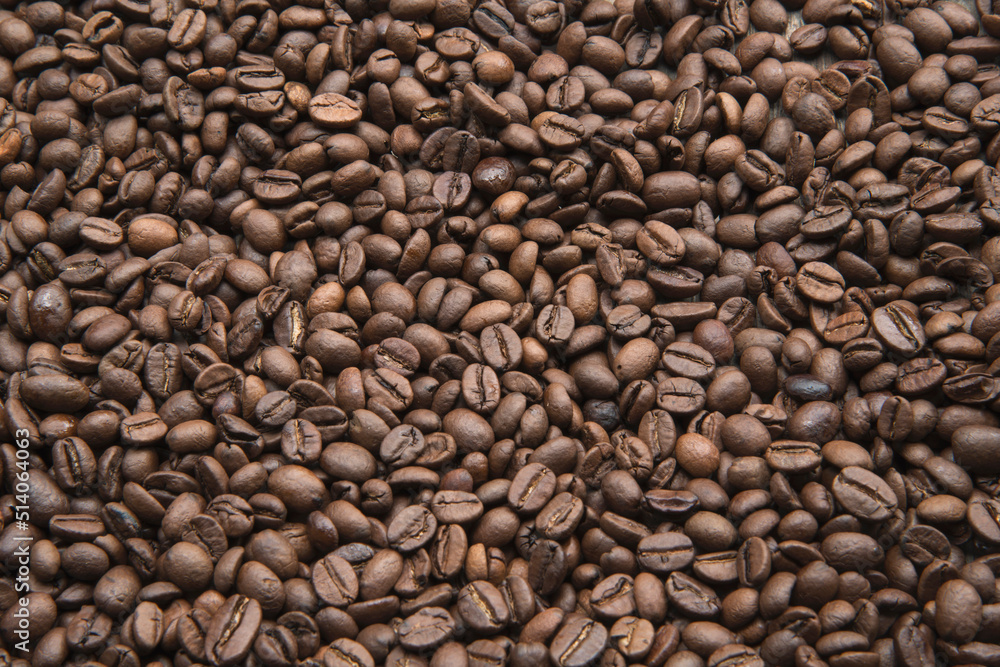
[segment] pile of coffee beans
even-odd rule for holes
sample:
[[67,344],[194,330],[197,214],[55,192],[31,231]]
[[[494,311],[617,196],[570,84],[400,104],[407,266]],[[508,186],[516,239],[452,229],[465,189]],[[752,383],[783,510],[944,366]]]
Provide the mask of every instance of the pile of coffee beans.
[[1000,3],[996,0],[334,0],[0,0],[0,516],[0,665],[14,667],[628,667],[1000,667],[1000,259]]

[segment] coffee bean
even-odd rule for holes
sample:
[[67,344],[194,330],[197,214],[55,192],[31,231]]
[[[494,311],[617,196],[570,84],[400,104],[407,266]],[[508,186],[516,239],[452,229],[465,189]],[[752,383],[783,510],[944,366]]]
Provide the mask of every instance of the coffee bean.
[[328,651],[324,660],[340,667],[347,665],[361,665],[364,667],[371,667],[375,664],[373,658],[367,648],[361,643],[345,638],[339,638],[331,642]]
[[880,478],[869,471],[856,466],[845,467],[837,476],[832,486],[833,494],[848,512],[866,520],[877,521],[884,520],[891,516],[897,505],[897,501],[890,487]]
[[693,562],[695,554],[691,540],[685,535],[678,533],[660,533],[644,538],[638,543],[638,558],[640,563],[649,570],[659,573],[667,573],[677,570],[682,570]]
[[584,617],[572,616],[564,623],[553,638],[549,650],[549,657],[554,663],[568,667],[574,667],[586,665],[593,661],[603,649],[608,637],[608,631],[603,625]]
[[786,440],[773,442],[767,449],[764,455],[770,466],[784,473],[803,472],[816,468],[820,463],[820,450],[815,444],[807,442]]
[[993,461],[992,455],[1000,444],[1000,430],[994,427],[984,426],[962,426],[952,433],[951,441],[955,454],[956,462],[977,471],[981,474],[995,474],[991,471],[997,468],[997,464]]
[[[200,664],[488,665],[758,665],[993,664],[997,635],[993,546],[1000,543],[994,362],[1000,354],[999,243],[997,14],[990,2],[880,5],[816,2],[484,2],[409,0],[256,6],[100,0],[96,5],[28,3],[0,22],[0,187],[6,223],[0,244],[0,369],[8,447],[0,447],[4,486],[30,499],[26,530],[8,516],[4,560],[13,567],[19,529],[32,539],[29,662],[157,664],[162,653]],[[3,645],[19,645],[16,605],[4,606]]]
[[554,494],[557,480],[555,474],[547,467],[539,463],[529,463],[521,469],[511,482],[507,496],[508,502],[515,511],[528,515],[536,513],[544,507]]
[[491,634],[501,631],[508,622],[509,612],[501,594],[493,585],[487,582],[474,582],[461,589],[458,596],[458,610],[464,621],[476,631],[485,634]]
[[339,129],[351,127],[361,120],[363,114],[355,102],[342,95],[330,92],[313,97],[309,103],[309,115],[314,121],[322,126]]
[[358,592],[358,583],[357,576],[348,562],[338,556],[331,554],[317,562],[313,569],[312,577],[313,585],[318,596],[328,604],[338,607],[345,607],[356,599]]
[[[979,627],[982,611],[981,599],[971,584],[961,580],[946,581],[938,590],[934,600],[944,614],[937,617],[936,628],[940,635],[958,641],[963,641],[967,637],[971,639]],[[947,613],[952,609],[961,610],[961,614],[955,615]]]
[[210,620],[205,637],[205,654],[212,661],[218,664],[236,664],[248,654],[261,622],[261,607],[257,601],[240,595],[235,595],[226,600]]
[[917,319],[911,311],[894,303],[875,310],[872,314],[872,329],[889,348],[895,352],[907,357],[915,355],[923,346],[926,342],[925,334]]

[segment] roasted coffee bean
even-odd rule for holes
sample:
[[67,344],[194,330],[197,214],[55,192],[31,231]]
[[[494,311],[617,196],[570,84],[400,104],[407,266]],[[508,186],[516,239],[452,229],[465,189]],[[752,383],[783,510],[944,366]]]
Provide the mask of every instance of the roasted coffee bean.
[[455,629],[455,622],[447,610],[439,607],[427,607],[406,618],[400,625],[398,632],[400,644],[405,648],[415,651],[433,649],[450,639]]
[[507,496],[509,505],[518,513],[529,514],[535,514],[543,508],[555,493],[557,479],[555,474],[548,468],[540,463],[529,463],[521,469],[511,482]]
[[890,517],[897,506],[897,500],[890,487],[880,477],[869,471],[857,466],[850,466],[843,469],[833,481],[832,490],[834,496],[848,512],[863,519],[873,521],[881,521]]
[[205,655],[211,661],[217,664],[233,664],[240,661],[248,655],[261,623],[261,606],[257,600],[238,595],[234,595],[226,600],[211,618],[204,637]]
[[333,554],[329,554],[314,565],[312,575],[312,582],[318,596],[328,604],[337,607],[345,607],[356,599],[358,592],[358,581],[357,576],[347,561]]
[[609,635],[608,630],[601,624],[584,617],[574,616],[566,621],[553,638],[549,650],[549,658],[556,664],[565,667],[578,667],[589,664],[597,658],[603,650]]
[[996,419],[1000,259],[999,12],[995,3],[702,1],[400,0],[289,3],[102,0],[12,4],[0,19],[0,391],[0,478],[17,511],[3,515],[2,556],[12,578],[0,626],[3,664],[420,665],[609,666],[997,665],[996,545],[1000,545],[1000,420]]
[[459,613],[464,621],[475,631],[485,634],[493,634],[502,630],[507,624],[509,617],[509,611],[499,590],[488,582],[473,582],[459,590],[457,606]]
[[918,318],[907,307],[891,303],[883,307],[875,309],[871,316],[872,329],[883,343],[893,351],[903,356],[911,357],[918,353],[926,342],[926,337]]
[[1000,429],[990,426],[983,425],[981,426],[971,425],[969,426],[962,426],[954,431],[951,437],[951,443],[955,453],[956,462],[978,472],[979,474],[992,475],[998,467],[991,457],[1000,445]]
[[637,555],[640,563],[651,571],[659,573],[667,573],[677,570],[682,570],[693,562],[695,554],[691,539],[680,533],[660,533],[643,538],[638,545]]

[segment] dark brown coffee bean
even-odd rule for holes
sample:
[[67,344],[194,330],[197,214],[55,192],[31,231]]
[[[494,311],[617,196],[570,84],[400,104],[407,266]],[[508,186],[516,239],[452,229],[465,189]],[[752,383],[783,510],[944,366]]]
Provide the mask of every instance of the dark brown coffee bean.
[[261,607],[257,601],[240,595],[236,595],[229,598],[219,609],[217,614],[210,619],[205,636],[205,650],[207,658],[219,664],[235,664],[247,655],[257,634],[261,621]]
[[312,575],[312,582],[318,596],[326,603],[336,607],[342,608],[353,602],[358,594],[358,581],[357,576],[347,561],[333,554],[329,554],[314,565]]
[[508,502],[513,509],[519,513],[528,514],[534,514],[541,510],[553,496],[556,488],[556,476],[550,469],[539,463],[530,463],[521,469],[512,481],[507,496]]
[[341,95],[331,92],[315,96],[309,101],[308,112],[313,121],[322,126],[339,129],[348,128],[356,124],[362,117],[362,112],[355,102]]
[[955,452],[956,462],[982,472],[984,474],[993,474],[989,472],[997,467],[991,457],[1000,443],[1000,432],[997,428],[986,426],[962,426],[953,433],[951,442]]
[[764,455],[769,465],[776,470],[787,473],[804,472],[816,468],[820,463],[820,452],[818,446],[812,443],[786,440],[773,442],[767,449]]
[[488,582],[473,582],[461,589],[458,596],[458,610],[464,621],[476,631],[485,634],[491,634],[501,631],[507,624],[509,617],[508,609],[499,590]]
[[590,663],[597,658],[603,650],[608,637],[608,631],[603,625],[592,620],[577,616],[573,616],[566,621],[553,638],[549,650],[549,656],[552,661],[565,667],[581,667]]
[[909,309],[891,302],[889,305],[876,309],[872,314],[871,322],[873,330],[887,347],[898,354],[909,357],[913,356],[920,351],[926,342],[926,338],[918,319]]
[[403,621],[398,631],[401,645],[407,649],[417,651],[435,648],[450,639],[455,629],[455,622],[447,610],[439,607],[425,607]]
[[[998,622],[991,547],[1000,543],[997,482],[1000,316],[994,279],[1000,272],[1000,140],[1000,14],[991,3],[894,3],[595,2],[422,0],[297,4],[104,0],[93,4],[24,3],[0,22],[0,149],[0,293],[4,479],[12,493],[30,495],[32,662],[40,664],[175,662],[216,665],[536,665],[787,665],[994,664]],[[0,623],[5,647],[19,642],[13,602]],[[17,525],[9,526],[6,555],[15,560]]]
[[678,533],[660,533],[644,538],[639,543],[637,552],[639,561],[644,567],[654,572],[663,574],[683,569],[693,562],[695,553],[691,540],[685,535]]
[[877,521],[884,520],[891,516],[897,505],[895,496],[888,485],[880,478],[869,471],[855,465],[842,469],[834,480],[832,487],[833,494],[848,512],[866,520]]

